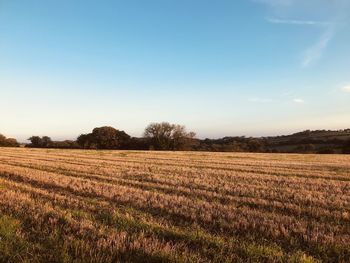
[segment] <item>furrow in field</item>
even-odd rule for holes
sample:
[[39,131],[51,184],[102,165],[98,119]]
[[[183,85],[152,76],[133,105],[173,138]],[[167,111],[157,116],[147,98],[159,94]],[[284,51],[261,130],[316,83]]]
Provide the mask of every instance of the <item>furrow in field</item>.
[[[73,254],[97,261],[132,261],[136,255],[156,261],[181,261],[185,256],[196,262],[221,261],[227,260],[244,262],[259,251],[258,262],[289,262],[292,256],[300,250],[322,261],[346,262],[350,255],[350,160],[348,156],[330,155],[266,154],[232,153],[111,151],[96,151],[36,149],[16,149],[0,148],[0,213],[19,218],[33,244],[54,244],[66,251],[65,246]],[[126,241],[113,240],[122,233],[127,236]],[[52,247],[44,247],[48,251],[56,252]],[[177,248],[184,252],[179,254]],[[154,240],[156,247],[151,246]]]
[[[211,189],[211,191],[192,188],[188,185],[184,186],[172,184],[172,186],[165,182],[141,182],[114,178],[110,180],[106,178],[92,177],[85,177],[82,175],[73,174],[72,176],[82,177],[113,184],[117,184],[150,191],[162,192],[166,194],[178,195],[182,195],[194,200],[198,199],[210,202],[218,202],[224,204],[229,204],[234,205],[237,207],[247,206],[256,209],[265,210],[281,214],[292,215],[300,217],[306,217],[330,223],[334,221],[338,223],[342,220],[347,212],[346,210],[333,210],[327,209],[317,206],[312,207],[309,205],[304,207],[299,204],[290,203],[290,202],[265,199],[257,197],[241,197],[224,194],[220,194]],[[343,222],[347,225],[347,220]]]
[[[121,204],[130,204],[138,209],[163,216],[172,220],[176,219],[193,223],[198,223],[203,227],[224,233],[227,231],[236,235],[241,235],[248,231],[255,231],[268,238],[274,238],[278,240],[281,238],[296,238],[303,242],[314,242],[313,237],[308,235],[308,232],[313,233],[313,229],[317,228],[318,232],[323,238],[323,242],[333,242],[334,238],[334,233],[338,233],[336,240],[340,245],[349,238],[345,233],[348,230],[340,226],[335,230],[331,225],[314,222],[310,222],[295,218],[268,213],[263,213],[250,209],[243,208],[239,209],[233,209],[227,206],[199,201],[194,203],[183,197],[177,197],[177,199],[159,194],[143,191],[143,196],[139,196],[139,191],[122,187],[118,187],[118,192],[113,191],[113,187],[105,185],[97,188],[91,187],[91,183],[80,180],[79,184],[75,183],[71,179],[69,183],[62,178],[61,185],[46,182],[46,186],[55,190],[68,190],[77,194],[88,197],[102,197],[111,202],[118,202]],[[44,185],[44,182],[39,183],[27,178],[27,183],[35,183],[39,185]],[[15,175],[11,175],[13,179]],[[36,177],[32,174],[31,177]]]
[[[171,262],[182,260],[191,259],[192,255],[187,250],[184,244],[172,244],[158,239],[154,236],[146,236],[142,233],[134,233],[130,234],[125,231],[120,231],[100,225],[96,225],[88,219],[76,220],[68,215],[67,211],[61,210],[58,206],[53,207],[48,203],[42,203],[32,199],[29,195],[16,191],[7,190],[6,191],[0,190],[0,211],[5,214],[14,215],[23,222],[23,224],[32,234],[33,242],[44,241],[50,243],[54,242],[55,246],[69,246],[75,257],[86,262],[100,262],[120,260],[122,261],[135,260],[145,257],[150,262],[162,262],[162,258]],[[69,243],[69,240],[80,240],[80,242]],[[181,249],[182,253],[178,254],[178,249]],[[159,257],[160,252],[164,257]],[[57,260],[57,258],[52,258],[52,261]],[[17,205],[12,205],[13,201]],[[51,261],[48,257],[46,260]]]
[[[337,215],[340,213],[345,213],[348,211],[341,207],[335,207],[334,202],[329,211],[329,205],[325,206],[324,203],[319,203],[313,204],[304,198],[310,194],[310,191],[303,191],[301,196],[298,198],[303,202],[292,203],[287,199],[279,199],[283,195],[278,192],[287,192],[292,189],[275,188],[277,187],[273,185],[265,185],[257,184],[256,186],[251,182],[254,180],[249,180],[250,185],[249,192],[256,192],[269,191],[269,189],[279,189],[275,194],[279,194],[278,198],[273,198],[270,196],[265,196],[261,197],[257,195],[248,195],[244,196],[242,192],[239,192],[239,195],[232,195],[227,192],[223,192],[223,188],[219,191],[215,191],[215,188],[199,189],[193,187],[193,181],[188,184],[183,184],[178,181],[177,183],[170,184],[166,181],[155,181],[153,177],[151,181],[127,180],[123,178],[111,178],[94,175],[88,175],[84,173],[80,174],[67,171],[57,171],[61,174],[69,176],[87,178],[92,180],[110,183],[120,185],[124,185],[145,190],[154,191],[162,191],[163,193],[175,195],[183,195],[193,199],[200,199],[208,201],[218,201],[221,203],[233,203],[238,206],[242,205],[239,199],[245,198],[251,200],[255,199],[286,204],[290,206],[299,206],[301,210],[319,211],[326,210]],[[338,191],[338,197],[335,192],[332,193],[334,200],[335,198],[338,205],[341,200],[341,198],[347,198],[347,195],[340,191]],[[237,185],[244,189],[246,185],[237,184],[233,187],[237,190]],[[349,200],[346,199],[344,207],[348,207]],[[325,191],[324,195],[327,195],[328,199],[330,198],[329,193]],[[293,200],[297,200],[295,194]],[[318,199],[322,199],[319,196]]]
[[[116,206],[112,206],[105,202],[100,202],[86,198],[76,196],[69,194],[61,194],[49,190],[33,187],[28,185],[0,179],[0,184],[7,187],[8,190],[12,190],[29,195],[36,202],[49,203],[54,209],[59,208],[63,211],[67,212],[68,216],[78,220],[85,219],[92,220],[94,226],[96,224],[117,229],[120,231],[126,231],[129,233],[145,233],[148,235],[157,235],[158,239],[164,240],[173,244],[180,243],[179,245],[186,243],[191,251],[202,254],[212,258],[216,254],[220,253],[222,246],[226,246],[226,251],[233,248],[228,247],[222,238],[203,232],[198,232],[199,230],[177,228],[161,221],[157,221],[138,211],[134,211],[130,208],[126,209]],[[214,250],[209,253],[208,248]],[[147,216],[147,220],[144,219]]]
[[[269,154],[235,153],[223,153],[187,152],[173,152],[125,151],[89,151],[71,150],[67,151],[48,149],[16,149],[17,156],[21,152],[27,156],[32,155],[50,155],[54,156],[79,157],[86,159],[92,157],[98,160],[103,161],[106,157],[111,160],[115,158],[121,157],[129,159],[136,157],[148,160],[148,161],[167,160],[183,161],[185,160],[193,162],[199,161],[201,162],[205,161],[212,162],[223,165],[233,163],[237,161],[246,165],[257,165],[272,164],[276,166],[283,165],[288,168],[301,166],[306,169],[319,167],[323,169],[328,167],[329,164],[331,169],[335,165],[343,166],[350,168],[347,158],[343,156],[327,155],[308,155],[286,154]],[[15,149],[10,149],[7,153],[13,153]]]
[[[243,236],[245,238],[249,238],[249,237],[253,239],[253,240],[257,238],[255,229],[251,229],[253,230],[248,232],[247,231],[243,231],[245,232]],[[312,241],[309,245],[313,247],[312,243]],[[293,238],[294,241],[293,242],[295,246],[295,241]],[[291,248],[290,244],[288,247]],[[56,211],[56,208],[55,209]],[[237,251],[237,248],[236,249]]]
[[[146,177],[150,174],[164,174],[164,178],[170,178],[169,174],[173,174],[171,177],[177,180],[192,180],[192,184],[197,183],[194,181],[210,181],[211,184],[216,182],[221,188],[221,184],[224,184],[228,186],[231,184],[235,184],[241,180],[247,180],[249,175],[249,182],[254,185],[256,180],[261,184],[265,183],[271,186],[278,183],[278,187],[291,187],[295,189],[301,189],[331,192],[333,193],[338,189],[336,184],[337,180],[331,180],[332,183],[324,177],[319,178],[305,177],[299,178],[300,180],[294,180],[294,176],[290,176],[292,180],[288,180],[289,176],[277,176],[273,175],[274,172],[262,175],[255,172],[239,171],[241,172],[222,172],[206,170],[199,174],[197,170],[176,169],[172,168],[167,170],[155,169],[151,166],[145,167],[134,166],[134,167],[117,166],[111,165],[106,168],[99,166],[80,165],[83,163],[70,164],[59,162],[37,161],[36,165],[42,164],[42,166],[49,167],[58,167],[59,170],[66,169],[85,171],[90,174],[94,171],[94,173],[102,176],[107,175],[114,176],[120,174],[122,172],[126,174],[142,174],[142,176]],[[34,165],[31,161],[25,160],[19,161],[2,159],[1,163],[17,163],[19,166],[30,162],[30,165]],[[347,184],[343,184],[342,190],[343,192],[347,190]],[[309,181],[313,179],[318,180],[311,183]],[[343,182],[338,182],[339,184]]]
[[[268,175],[285,176],[289,176],[305,178],[305,177],[310,178],[310,177],[349,181],[350,179],[350,168],[336,166],[332,168],[335,171],[328,171],[324,169],[316,169],[316,167],[307,168],[303,167],[282,168],[275,165],[267,164],[243,164],[239,163],[227,165],[218,165],[208,164],[202,161],[195,165],[189,165],[185,163],[178,162],[174,163],[168,163],[156,162],[154,163],[148,160],[135,160],[128,158],[127,161],[125,157],[116,159],[104,159],[103,162],[99,159],[92,159],[85,158],[84,160],[75,159],[71,157],[55,159],[56,155],[44,158],[34,157],[33,160],[64,162],[75,164],[82,164],[82,160],[86,166],[87,164],[96,165],[107,165],[117,167],[123,167],[134,166],[137,164],[147,166],[151,165],[154,166],[156,165],[159,170],[163,167],[167,170],[171,167],[179,167],[182,169],[203,169],[215,172],[226,171],[246,172],[257,173]],[[16,156],[10,156],[8,157],[16,158]]]
[[[205,176],[201,175],[197,181],[193,171],[173,170],[168,172],[160,171],[155,171],[138,167],[124,169],[110,167],[106,168],[102,168],[98,166],[82,166],[81,163],[77,164],[69,164],[57,162],[41,161],[34,162],[26,160],[19,160],[1,159],[0,163],[33,168],[42,170],[77,173],[81,174],[96,175],[110,179],[116,178],[121,176],[125,179],[142,180],[150,181],[151,180],[160,180],[171,182],[175,184],[180,183],[187,183],[200,187],[201,183],[205,186],[205,181],[210,182],[214,189],[216,186],[221,187],[223,183],[227,186],[247,181],[251,184],[267,185],[271,187],[276,186],[303,190],[318,191],[325,191],[335,193],[341,190],[340,194],[348,194],[350,183],[337,182],[321,179],[279,177],[271,175],[269,176],[261,176],[260,174],[241,172],[240,173],[232,172],[219,173],[207,179],[209,172],[205,172]],[[231,180],[227,180],[228,176]]]

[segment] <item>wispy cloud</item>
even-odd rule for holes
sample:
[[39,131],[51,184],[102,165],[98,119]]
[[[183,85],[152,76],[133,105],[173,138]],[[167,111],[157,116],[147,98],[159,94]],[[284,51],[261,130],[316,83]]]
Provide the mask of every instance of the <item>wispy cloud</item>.
[[342,91],[348,93],[350,93],[350,84],[348,85],[346,85],[341,88]]
[[321,21],[305,20],[294,20],[288,19],[270,18],[266,18],[267,21],[274,24],[283,24],[294,25],[298,25],[303,26],[301,25],[310,26],[327,26],[333,24],[330,22]]
[[301,104],[306,102],[302,99],[300,98],[296,98],[292,100],[294,101],[292,102],[300,104]]
[[332,1],[328,0],[259,0],[251,0],[253,1],[267,6],[270,13],[273,14],[272,17],[265,18],[266,21],[273,24],[303,26],[318,27],[320,28],[320,36],[309,47],[305,47],[304,51],[301,52],[301,67],[305,68],[313,65],[321,59],[337,32],[341,27],[342,23],[345,19],[349,19],[350,9],[350,0],[336,0]]
[[307,67],[311,65],[317,61],[322,57],[324,51],[328,46],[330,42],[334,36],[334,31],[333,27],[331,27],[322,34],[320,38],[315,44],[304,51],[303,56],[302,65],[303,67]]
[[318,26],[323,28],[323,32],[319,40],[310,47],[306,49],[303,53],[303,57],[301,63],[303,68],[309,67],[320,59],[334,36],[335,32],[335,23],[323,21],[303,20],[278,19],[278,18],[267,18],[266,20],[271,23],[278,24],[290,25],[303,26]]

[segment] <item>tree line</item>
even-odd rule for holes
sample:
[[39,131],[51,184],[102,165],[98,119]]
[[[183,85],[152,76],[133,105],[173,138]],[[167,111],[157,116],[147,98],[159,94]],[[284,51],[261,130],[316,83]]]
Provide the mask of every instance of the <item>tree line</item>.
[[108,126],[94,128],[91,133],[83,134],[79,135],[76,141],[52,141],[50,137],[46,136],[33,136],[28,139],[31,142],[26,147],[43,148],[71,148],[94,149],[123,149],[146,150],[191,150],[191,144],[194,140],[195,134],[194,132],[187,132],[186,126],[175,124],[171,124],[167,122],[163,122],[159,123],[150,123],[145,129],[144,136],[140,138],[136,137],[132,137],[124,131]]
[[[197,139],[194,132],[189,132],[184,125],[173,124],[166,122],[159,123],[150,123],[145,129],[142,137],[132,137],[124,131],[108,126],[94,128],[90,133],[82,134],[75,140],[53,141],[49,136],[31,136],[28,140],[31,142],[25,147],[42,148],[83,149],[106,149],[137,150],[167,150],[176,151],[180,150],[201,151],[234,152],[249,152],[302,153],[321,153],[325,154],[338,153],[345,153],[350,154],[350,130],[334,131],[327,131],[323,130],[317,131],[305,131],[285,136],[255,138],[249,137],[226,137],[218,139]],[[21,145],[14,139],[0,135],[0,146],[15,147]]]

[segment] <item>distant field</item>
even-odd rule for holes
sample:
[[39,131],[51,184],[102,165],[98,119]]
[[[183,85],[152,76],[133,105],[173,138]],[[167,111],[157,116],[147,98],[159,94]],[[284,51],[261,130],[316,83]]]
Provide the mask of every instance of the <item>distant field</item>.
[[350,156],[338,155],[254,154],[242,153],[162,152],[56,150],[11,148],[0,148],[0,262],[350,262]]

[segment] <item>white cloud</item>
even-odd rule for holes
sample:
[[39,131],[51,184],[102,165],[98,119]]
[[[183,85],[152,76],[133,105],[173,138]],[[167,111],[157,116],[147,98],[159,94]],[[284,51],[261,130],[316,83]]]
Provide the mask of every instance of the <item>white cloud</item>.
[[270,18],[266,18],[267,21],[271,23],[278,24],[282,24],[297,25],[316,26],[324,26],[331,25],[331,23],[329,22],[320,21],[306,20],[296,20],[286,19]]
[[322,57],[324,51],[328,46],[329,42],[330,42],[334,35],[334,31],[333,27],[330,27],[329,29],[324,32],[319,40],[312,46],[305,51],[304,52],[304,57],[302,61],[302,65],[303,67],[307,67],[311,65],[317,61]]
[[346,85],[341,88],[342,91],[348,93],[350,93],[350,84],[348,85]]
[[295,98],[294,100],[293,98],[293,102],[300,104],[305,103],[305,101],[304,100],[299,98]]

